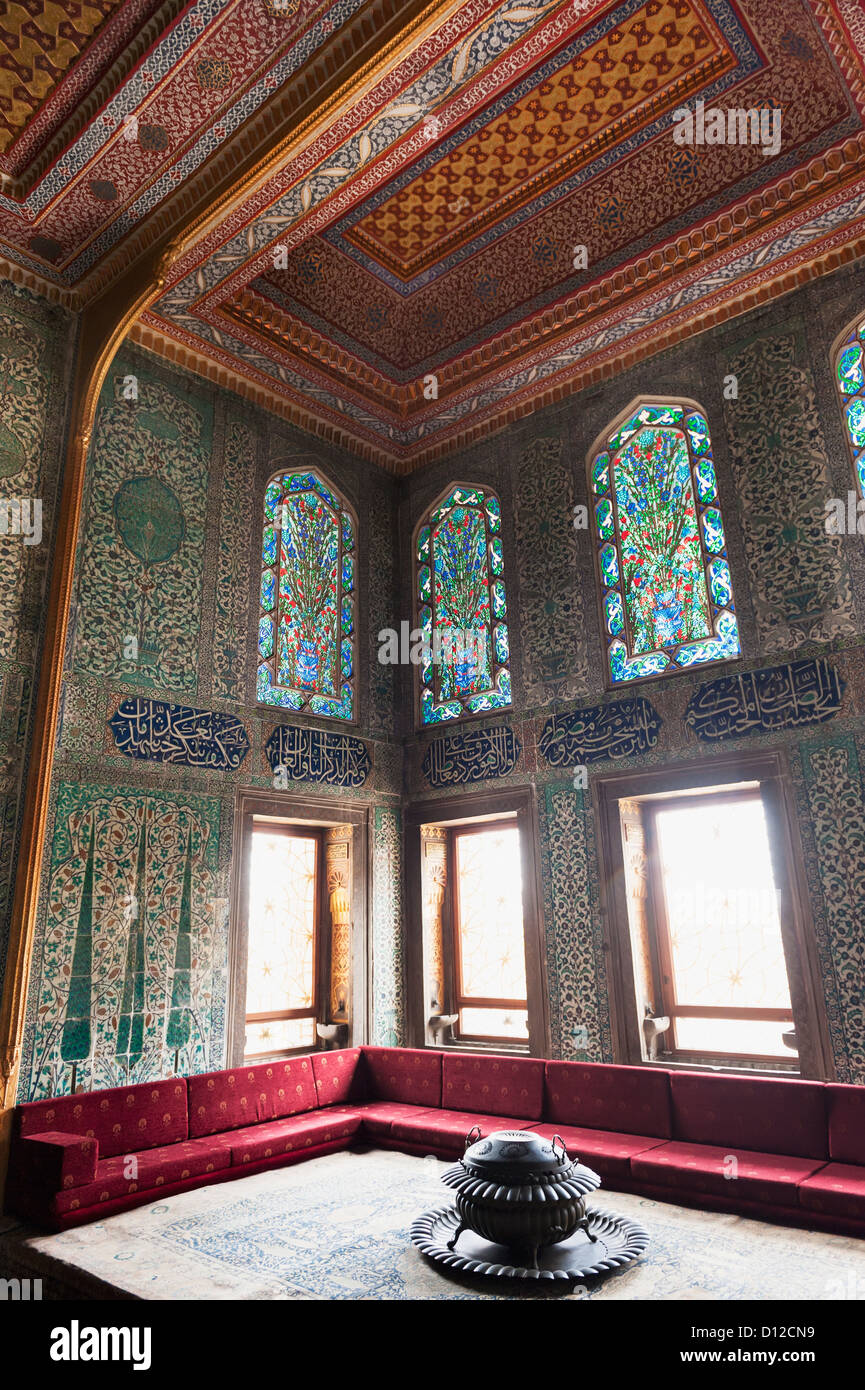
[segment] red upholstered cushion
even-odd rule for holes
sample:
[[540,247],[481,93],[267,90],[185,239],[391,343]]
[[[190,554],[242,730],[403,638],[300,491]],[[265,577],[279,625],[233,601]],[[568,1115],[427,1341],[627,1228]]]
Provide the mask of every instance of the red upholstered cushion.
[[98,1157],[98,1142],[94,1139],[51,1131],[16,1140],[15,1163],[22,1179],[38,1182],[51,1192],[82,1185],[95,1180]]
[[394,1121],[414,1118],[422,1107],[387,1101],[373,1101],[354,1106],[362,1121],[362,1131],[366,1136],[389,1135]]
[[[631,1159],[631,1172],[635,1178],[653,1185],[666,1187],[691,1193],[703,1192],[730,1198],[779,1204],[796,1205],[796,1186],[820,1167],[819,1161],[805,1158],[680,1142],[670,1142]],[[731,1157],[736,1159],[736,1166],[730,1163]]]
[[326,1112],[279,1119],[270,1123],[261,1123],[231,1135],[231,1161],[233,1166],[256,1162],[262,1159],[278,1157],[282,1154],[348,1140],[359,1131],[361,1120],[354,1107],[329,1107]]
[[368,1047],[363,1047],[363,1065],[368,1079],[368,1098],[397,1102],[427,1108],[440,1105],[442,1098],[442,1065],[441,1054],[435,1050]]
[[306,1056],[188,1077],[191,1137],[199,1137],[314,1109],[317,1105],[311,1057]]
[[[51,1205],[52,1212],[61,1215],[139,1192],[153,1190],[155,1198],[157,1189],[177,1181],[201,1176],[227,1168],[230,1164],[230,1143],[223,1135],[203,1138],[159,1147],[137,1153],[115,1156],[98,1162],[95,1180],[91,1184],[59,1193]],[[129,1165],[137,1163],[137,1172]]]
[[831,1216],[851,1217],[865,1222],[865,1168],[857,1166],[831,1162],[806,1180],[799,1186],[799,1204],[803,1208]]
[[674,1138],[692,1143],[724,1146],[726,1153],[737,1147],[769,1153],[828,1159],[824,1087],[823,1083],[763,1078],[729,1077],[689,1072],[673,1073],[670,1077],[672,1094]]
[[94,1138],[98,1141],[100,1159],[171,1143],[188,1138],[187,1087],[186,1078],[174,1078],[169,1080],[116,1088],[28,1103],[16,1107],[16,1133],[24,1138],[48,1131],[58,1131]]
[[670,1085],[668,1072],[651,1068],[590,1063],[547,1062],[545,1068],[545,1091],[544,1120],[602,1130],[671,1138]]
[[358,1047],[313,1054],[312,1060],[318,1105],[325,1106],[344,1103],[365,1098],[364,1075],[360,1064],[362,1049]]
[[413,1145],[429,1145],[431,1149],[444,1149],[456,1154],[463,1154],[466,1137],[475,1125],[479,1126],[484,1136],[499,1130],[532,1128],[532,1122],[524,1119],[466,1111],[432,1109],[392,1121],[391,1136],[394,1140],[404,1141]]
[[865,1087],[832,1083],[825,1087],[828,1115],[829,1154],[832,1159],[844,1164],[865,1165]]
[[542,1115],[544,1064],[540,1059],[513,1058],[464,1054],[443,1054],[442,1105],[467,1111],[475,1109],[486,1114],[540,1119]]
[[571,1158],[578,1158],[596,1171],[603,1177],[629,1177],[631,1172],[630,1160],[633,1156],[665,1143],[661,1138],[559,1125],[532,1125],[533,1131],[551,1140],[556,1133],[561,1137]]

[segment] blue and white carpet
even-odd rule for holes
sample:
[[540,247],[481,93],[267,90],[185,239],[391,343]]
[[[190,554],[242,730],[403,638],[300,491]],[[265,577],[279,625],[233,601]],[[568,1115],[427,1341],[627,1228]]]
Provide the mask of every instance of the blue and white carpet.
[[[447,1164],[385,1150],[360,1154],[340,1153],[286,1168],[179,1195],[80,1228],[25,1242],[26,1260],[67,1287],[97,1279],[126,1295],[147,1299],[252,1299],[430,1300],[527,1297],[523,1290],[440,1272],[409,1243],[412,1220],[428,1207],[445,1205],[453,1196],[438,1180]],[[637,1264],[568,1293],[534,1290],[528,1296],[604,1300],[809,1300],[865,1298],[865,1240],[779,1227],[727,1214],[696,1211],[602,1188],[589,1204],[636,1220],[649,1231],[650,1245]]]

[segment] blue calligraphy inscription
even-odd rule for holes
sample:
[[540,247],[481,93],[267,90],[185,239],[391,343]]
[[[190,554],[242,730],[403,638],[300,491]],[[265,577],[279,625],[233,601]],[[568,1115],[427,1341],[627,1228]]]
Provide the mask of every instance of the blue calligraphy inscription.
[[661,725],[661,719],[651,704],[642,697],[634,697],[564,714],[556,715],[547,720],[538,743],[539,750],[548,763],[557,767],[579,765],[597,761],[634,756],[646,753],[656,745]]
[[368,748],[361,739],[347,735],[282,724],[274,730],[265,747],[266,755],[274,773],[283,768],[288,779],[300,781],[315,781],[350,787],[360,787],[365,782],[372,765]]
[[422,764],[424,774],[431,785],[436,787],[453,786],[504,776],[512,771],[520,755],[521,745],[513,731],[506,726],[493,726],[482,728],[470,728],[464,732],[437,739],[428,746]]
[[241,721],[230,715],[139,697],[123,699],[108,722],[118,751],[131,758],[217,770],[236,770],[243,761],[250,747],[248,735]]
[[688,704],[685,721],[702,741],[713,742],[754,733],[776,731],[829,720],[840,711],[845,682],[825,659],[801,661],[721,678],[700,685]]

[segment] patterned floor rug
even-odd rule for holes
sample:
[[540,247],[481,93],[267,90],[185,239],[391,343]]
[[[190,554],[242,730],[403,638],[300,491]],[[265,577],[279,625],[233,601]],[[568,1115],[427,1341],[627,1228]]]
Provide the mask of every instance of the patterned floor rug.
[[414,1218],[427,1208],[444,1205],[451,1195],[438,1179],[447,1164],[389,1151],[334,1154],[292,1167],[172,1197],[92,1225],[19,1244],[22,1263],[67,1289],[88,1290],[109,1286],[121,1297],[152,1299],[251,1299],[429,1300],[534,1297],[621,1300],[815,1300],[865,1297],[865,1241],[780,1227],[727,1214],[700,1212],[604,1189],[589,1204],[634,1219],[649,1231],[650,1246],[635,1265],[564,1294],[441,1273],[411,1246],[408,1232]]

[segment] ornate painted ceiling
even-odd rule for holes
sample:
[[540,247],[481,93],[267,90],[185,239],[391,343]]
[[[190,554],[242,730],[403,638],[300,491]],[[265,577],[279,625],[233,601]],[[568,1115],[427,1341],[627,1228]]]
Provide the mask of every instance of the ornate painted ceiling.
[[[235,188],[200,215],[159,299],[132,330],[137,340],[400,472],[440,455],[621,366],[865,252],[865,17],[861,0],[439,0],[426,5],[378,0],[203,0],[184,6],[135,0],[11,1],[0,29],[0,167],[0,248],[13,275],[77,307],[96,295],[167,229],[185,228],[197,199],[242,166]],[[675,110],[781,112],[780,143],[677,143]]]

